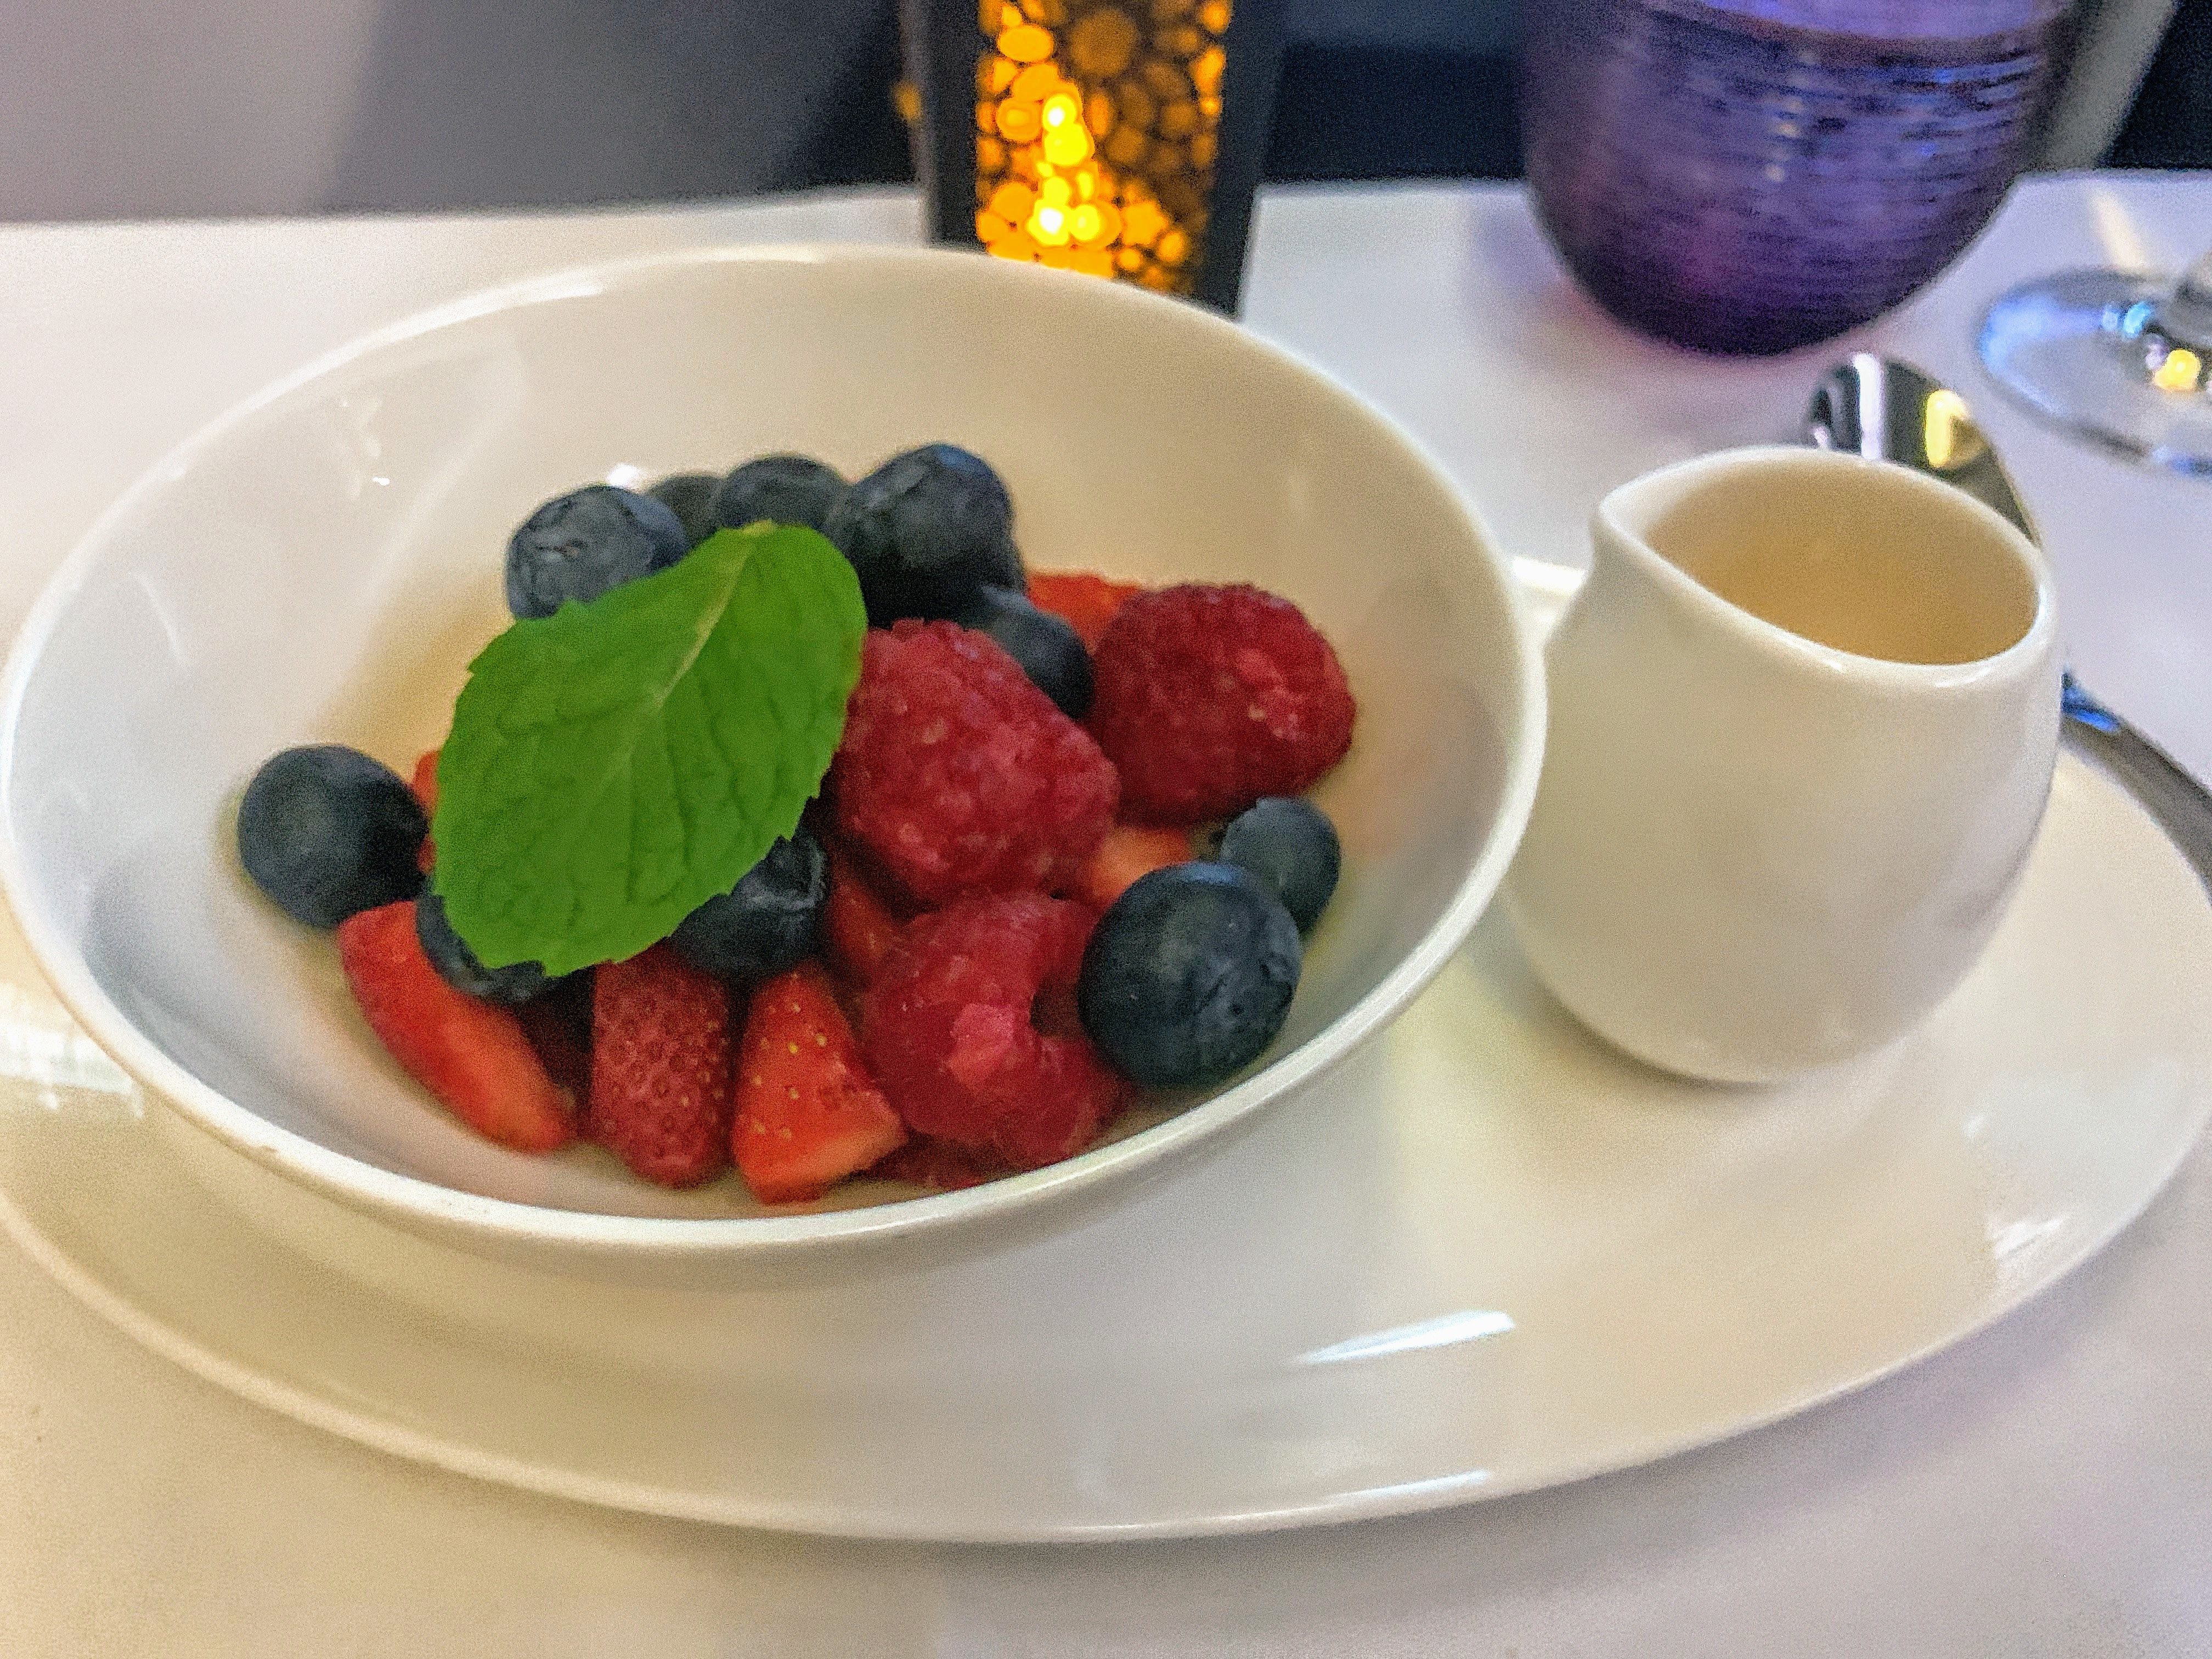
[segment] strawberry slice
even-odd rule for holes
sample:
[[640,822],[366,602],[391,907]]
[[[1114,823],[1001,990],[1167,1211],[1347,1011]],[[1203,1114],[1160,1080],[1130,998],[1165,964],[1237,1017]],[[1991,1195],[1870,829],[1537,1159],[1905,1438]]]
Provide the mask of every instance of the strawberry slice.
[[834,844],[828,845],[829,875],[821,925],[822,944],[839,976],[852,988],[865,988],[898,933],[901,923],[857,869],[850,854]]
[[[434,814],[437,799],[437,769],[440,750],[433,748],[418,757],[410,779],[410,787],[427,816]],[[426,873],[432,870],[434,861],[434,849],[431,838],[426,834],[419,849],[417,860],[419,868]]]
[[945,1140],[917,1136],[873,1164],[866,1172],[872,1177],[915,1185],[938,1191],[957,1190],[978,1185],[1005,1173],[1004,1168],[994,1166],[983,1156]]
[[468,996],[447,982],[430,963],[416,937],[414,902],[410,899],[361,912],[338,926],[337,941],[347,981],[369,1026],[398,1062],[466,1123],[494,1141],[521,1152],[546,1152],[567,1144],[575,1134],[573,1097],[553,1082],[514,1014]]
[[728,994],[720,980],[690,965],[665,945],[656,945],[635,957],[600,965],[594,972],[590,1092],[586,1131],[645,1179],[677,1188],[709,1179],[726,1165],[732,1108],[730,1074],[732,1040]]
[[1091,572],[1070,571],[1066,572],[1031,572],[1027,578],[1028,597],[1035,606],[1061,617],[1075,628],[1087,649],[1095,650],[1103,634],[1124,602],[1145,590],[1140,584],[1113,580]]
[[591,1077],[590,1042],[592,1016],[592,970],[586,969],[556,981],[544,994],[514,1010],[525,1034],[550,1076],[581,1102],[588,1098]]
[[817,1198],[836,1181],[874,1164],[904,1142],[908,1132],[865,1067],[855,1037],[826,975],[817,964],[806,963],[763,983],[754,995],[739,1054],[736,1117],[731,1137],[732,1152],[750,1189],[765,1203],[796,1202]]
[[1157,869],[1190,860],[1192,854],[1188,834],[1185,830],[1115,825],[1078,874],[1070,892],[1102,913],[1139,878]]

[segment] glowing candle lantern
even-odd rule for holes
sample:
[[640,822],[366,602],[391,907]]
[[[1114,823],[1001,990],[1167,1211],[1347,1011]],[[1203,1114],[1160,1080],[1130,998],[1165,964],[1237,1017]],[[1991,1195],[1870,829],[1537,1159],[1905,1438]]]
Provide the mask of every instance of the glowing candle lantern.
[[1033,240],[1041,246],[1063,246],[1072,240],[1072,233],[1068,224],[1070,215],[1064,208],[1041,202],[1033,212],[1027,227]]
[[1183,295],[1233,312],[1240,284],[1251,200],[1264,151],[1280,61],[1282,0],[902,0],[902,21],[917,112],[909,114],[936,239],[983,246],[990,253]]

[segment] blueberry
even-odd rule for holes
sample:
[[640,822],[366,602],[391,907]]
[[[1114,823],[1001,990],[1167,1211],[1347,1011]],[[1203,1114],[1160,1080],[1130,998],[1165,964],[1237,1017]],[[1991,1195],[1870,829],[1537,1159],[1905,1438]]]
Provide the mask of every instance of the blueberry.
[[1302,797],[1270,797],[1262,799],[1231,822],[1222,834],[1218,855],[1220,860],[1250,872],[1284,903],[1302,931],[1311,929],[1334,891],[1340,872],[1341,855],[1338,836],[1327,815]]
[[1133,883],[1101,918],[1085,951],[1076,994],[1082,1025],[1096,1044],[1121,1069],[1141,1084],[1184,1087],[1219,1082],[1257,1057],[1283,1027],[1299,976],[1303,954],[1297,925],[1283,905],[1250,873],[1224,863],[1192,862],[1153,871]]
[[515,1006],[544,994],[550,981],[540,963],[527,961],[495,969],[486,968],[449,923],[441,897],[426,888],[416,901],[416,921],[417,938],[433,966],[451,986],[478,1000]]
[[674,565],[690,550],[690,543],[677,514],[659,499],[610,485],[594,484],[551,499],[536,509],[511,538],[506,558],[506,591],[510,610],[520,619],[550,616],[566,601],[587,603],[621,584]]
[[1076,629],[1061,617],[1038,609],[1022,593],[1003,587],[984,586],[960,610],[955,619],[963,626],[987,634],[1008,653],[1032,681],[1071,719],[1082,720],[1093,698],[1093,675],[1090,655]]
[[848,486],[841,473],[817,460],[798,454],[774,454],[750,460],[734,469],[720,483],[714,507],[717,522],[721,527],[739,528],[763,520],[821,530],[834,506],[845,494]]
[[760,981],[794,966],[812,951],[827,887],[827,860],[820,842],[802,826],[787,839],[780,839],[728,893],[710,898],[679,922],[670,940],[675,950],[695,966],[720,976],[744,981]]
[[884,626],[900,617],[951,618],[986,584],[1018,591],[1025,587],[1021,561],[1012,538],[1011,501],[1002,483],[985,461],[964,449],[939,442],[900,454],[854,485],[831,510],[821,530],[854,563],[872,625]]
[[312,927],[333,927],[357,912],[413,897],[422,883],[416,859],[428,827],[425,813],[407,784],[382,763],[348,746],[329,744],[289,748],[262,765],[246,790],[236,820],[239,852],[247,872],[268,897],[292,917]]
[[723,480],[716,475],[700,472],[673,474],[650,486],[645,493],[670,508],[682,526],[690,546],[695,548],[720,527],[715,517],[714,504]]

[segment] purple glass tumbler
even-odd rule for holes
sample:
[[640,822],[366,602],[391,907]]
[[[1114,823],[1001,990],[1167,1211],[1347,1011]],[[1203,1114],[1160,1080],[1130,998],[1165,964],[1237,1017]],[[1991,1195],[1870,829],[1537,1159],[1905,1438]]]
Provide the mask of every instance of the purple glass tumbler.
[[1540,0],[1528,8],[1521,93],[1526,167],[1540,222],[1566,264],[1596,301],[1629,325],[1693,349],[1734,354],[1774,354],[1832,337],[1888,311],[1941,271],[1981,228],[2034,149],[2071,37],[2070,0]]

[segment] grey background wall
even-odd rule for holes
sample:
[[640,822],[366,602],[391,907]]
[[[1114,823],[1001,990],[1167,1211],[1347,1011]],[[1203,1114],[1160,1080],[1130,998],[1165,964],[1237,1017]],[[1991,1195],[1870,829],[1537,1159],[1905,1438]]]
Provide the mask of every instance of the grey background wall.
[[794,0],[0,0],[0,216],[12,218],[298,212],[337,208],[553,202],[752,191],[774,186],[829,121],[841,82],[889,26],[874,3]]

